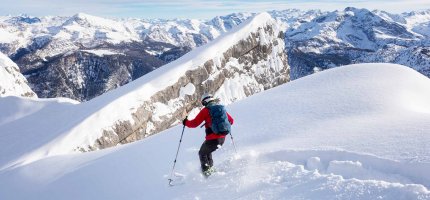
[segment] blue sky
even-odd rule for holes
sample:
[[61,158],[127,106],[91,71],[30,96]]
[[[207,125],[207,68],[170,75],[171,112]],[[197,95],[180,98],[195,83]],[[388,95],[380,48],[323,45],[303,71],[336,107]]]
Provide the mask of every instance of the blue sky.
[[57,15],[66,16],[81,12],[98,16],[124,18],[128,17],[139,18],[191,18],[208,19],[218,15],[224,15],[236,12],[261,12],[271,10],[281,10],[291,8],[295,8],[304,10],[313,9],[318,9],[331,11],[336,10],[341,10],[349,6],[361,8],[376,9],[384,10],[393,13],[399,13],[409,11],[430,9],[430,0],[325,0],[312,0],[308,1],[290,0],[264,0],[256,1],[234,0],[129,0],[0,0],[0,15],[16,15],[25,13],[31,15],[36,16]]

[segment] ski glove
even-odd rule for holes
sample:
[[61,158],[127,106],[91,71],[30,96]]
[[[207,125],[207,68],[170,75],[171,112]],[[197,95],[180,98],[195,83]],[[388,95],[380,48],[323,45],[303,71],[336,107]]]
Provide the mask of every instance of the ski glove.
[[182,121],[184,122],[182,122],[185,127],[186,125],[186,121],[189,121],[187,120],[188,116],[186,116],[186,118]]

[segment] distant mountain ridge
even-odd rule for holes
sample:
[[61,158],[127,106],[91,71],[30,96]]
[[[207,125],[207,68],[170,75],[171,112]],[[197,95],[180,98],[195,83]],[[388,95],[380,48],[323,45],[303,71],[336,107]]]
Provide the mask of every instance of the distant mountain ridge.
[[[208,43],[255,14],[251,13],[236,13],[225,16],[219,16],[209,20],[181,19],[166,20],[160,19],[151,20],[137,19],[106,19],[82,13],[69,17],[32,17],[26,16],[0,17],[0,35],[6,36],[0,39],[0,51],[8,55],[16,62],[28,79],[34,91],[41,97],[67,97],[82,101],[86,101],[129,82],[161,66],[177,59],[194,48]],[[348,7],[341,11],[325,12],[317,10],[302,11],[295,9],[269,12],[279,23],[285,34],[285,50],[289,58],[288,62],[291,67],[291,78],[296,79],[326,69],[343,65],[366,62],[386,62],[406,65],[430,77],[430,11],[414,12],[395,14],[377,10],[373,11]],[[106,52],[102,54],[94,52]]]
[[414,12],[397,15],[392,14],[382,11],[370,11],[365,9],[347,8],[342,11],[336,11],[317,16],[311,20],[296,27],[289,28],[286,32],[286,50],[289,56],[292,69],[292,78],[296,79],[315,72],[329,68],[354,63],[382,62],[393,63],[405,65],[415,69],[428,77],[430,76],[430,39],[428,33],[420,30],[428,29],[430,12]]

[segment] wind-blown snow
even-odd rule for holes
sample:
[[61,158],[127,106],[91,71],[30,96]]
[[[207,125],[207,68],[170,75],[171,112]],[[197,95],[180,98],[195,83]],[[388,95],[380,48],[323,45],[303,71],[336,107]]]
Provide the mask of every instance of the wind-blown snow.
[[[95,152],[45,157],[25,165],[2,169],[0,173],[0,194],[6,199],[198,199],[387,199],[430,199],[430,176],[428,172],[430,165],[430,123],[430,79],[407,67],[393,64],[359,64],[330,69],[257,94],[228,106],[228,111],[235,119],[232,131],[238,151],[235,155],[229,138],[223,147],[214,153],[215,166],[219,171],[206,180],[200,175],[197,152],[204,137],[204,129],[186,129],[179,154],[176,171],[186,176],[182,184],[170,188],[167,184],[182,128],[178,126],[141,141],[130,144]],[[6,143],[14,143],[22,138],[1,134],[1,157],[19,155],[3,150]],[[45,140],[46,136],[41,135],[26,142],[30,145],[35,142]]]

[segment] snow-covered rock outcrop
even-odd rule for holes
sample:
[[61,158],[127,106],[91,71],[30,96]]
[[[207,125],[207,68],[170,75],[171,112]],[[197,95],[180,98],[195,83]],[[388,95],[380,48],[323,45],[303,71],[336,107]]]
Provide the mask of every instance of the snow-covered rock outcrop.
[[20,73],[18,66],[5,55],[2,53],[0,53],[0,78],[1,76],[0,83],[0,97],[9,96],[35,97],[37,96],[31,89],[28,85],[26,78]]
[[[283,35],[277,24],[266,12],[256,16],[235,28],[230,32],[208,44],[196,49],[188,54],[133,83],[132,85],[142,84],[140,89],[134,91],[132,97],[138,101],[123,111],[129,116],[125,119],[119,117],[109,125],[98,130],[99,138],[91,145],[90,149],[97,149],[137,140],[175,125],[194,108],[200,106],[199,97],[206,92],[210,92],[221,98],[223,102],[227,104],[244,98],[255,93],[271,88],[289,81],[289,68],[284,50]],[[114,104],[122,104],[121,98],[110,103],[109,107],[115,108]],[[81,145],[84,150],[88,148]]]

